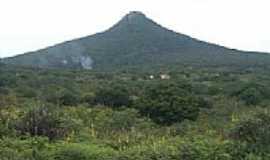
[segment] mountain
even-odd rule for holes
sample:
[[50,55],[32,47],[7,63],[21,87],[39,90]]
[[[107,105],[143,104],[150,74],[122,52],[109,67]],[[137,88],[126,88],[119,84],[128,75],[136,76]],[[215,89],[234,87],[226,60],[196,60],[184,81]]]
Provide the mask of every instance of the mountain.
[[195,39],[186,35],[174,32],[165,28],[148,18],[142,12],[130,12],[111,28],[104,32],[63,43],[37,51],[1,60],[5,63],[20,66],[25,66],[47,68],[68,68],[77,69],[81,68],[86,69],[107,70],[125,68],[140,68],[145,67],[154,68],[181,65],[200,66],[225,66],[248,67],[255,67],[266,66],[270,64],[270,55],[264,53],[250,52],[246,52],[227,48]]

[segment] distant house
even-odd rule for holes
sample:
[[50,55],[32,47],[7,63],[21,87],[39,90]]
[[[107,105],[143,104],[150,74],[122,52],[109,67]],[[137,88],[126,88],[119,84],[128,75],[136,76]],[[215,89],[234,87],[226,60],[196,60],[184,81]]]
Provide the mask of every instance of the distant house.
[[170,75],[166,74],[161,74],[160,77],[162,80],[167,80],[171,78]]

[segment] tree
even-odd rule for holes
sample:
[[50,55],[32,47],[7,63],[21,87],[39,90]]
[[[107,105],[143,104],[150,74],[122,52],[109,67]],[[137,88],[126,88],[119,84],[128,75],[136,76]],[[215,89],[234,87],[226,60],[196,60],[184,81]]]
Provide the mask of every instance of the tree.
[[43,89],[42,94],[43,97],[42,98],[46,101],[54,104],[61,105],[73,106],[78,104],[80,101],[80,96],[79,92],[75,89],[71,88],[65,88],[60,86],[54,85],[50,85]]
[[241,121],[237,124],[235,126],[231,131],[230,133],[230,137],[234,139],[239,141],[248,143],[251,150],[269,150],[270,146],[270,115],[268,111],[266,112],[261,112],[256,114],[252,116],[247,119]]
[[65,90],[62,91],[60,96],[59,99],[61,105],[72,106],[77,105],[79,103],[80,99],[79,95],[78,95],[79,93],[75,91],[65,89]]
[[104,105],[115,108],[119,108],[123,106],[129,106],[131,103],[131,101],[128,93],[126,89],[118,86],[111,86],[113,87],[100,88],[96,93],[95,99],[94,100],[95,104],[99,104]]
[[235,91],[233,91],[231,95],[237,97],[243,101],[248,105],[257,105],[261,103],[265,99],[270,97],[270,91],[267,86],[261,84],[253,83],[247,83],[249,84],[245,84],[242,86],[238,87],[237,86]]
[[136,106],[139,110],[141,114],[145,116],[149,116],[151,119],[157,123],[162,124],[170,125],[174,123],[183,121],[185,119],[195,120],[197,118],[199,111],[199,102],[197,98],[193,96],[189,95],[189,86],[187,91],[186,85],[178,85],[173,83],[169,84],[164,83],[155,85],[150,88],[146,90],[146,94],[141,97],[136,104]]
[[54,109],[51,108],[46,106],[42,106],[40,107],[34,108],[28,111],[15,125],[16,130],[20,132],[22,134],[29,134],[32,136],[46,136],[51,140],[58,138],[62,138],[68,135],[69,132],[76,128],[74,124],[71,120],[67,119],[64,118],[61,112],[54,108]]
[[260,90],[256,89],[258,88],[248,87],[250,88],[247,88],[244,90],[242,92],[239,96],[241,100],[242,100],[248,105],[256,105],[260,103],[263,99],[264,97]]
[[20,86],[16,88],[16,94],[17,92],[19,96],[26,98],[33,98],[37,96],[37,91],[34,89],[30,87],[26,86]]

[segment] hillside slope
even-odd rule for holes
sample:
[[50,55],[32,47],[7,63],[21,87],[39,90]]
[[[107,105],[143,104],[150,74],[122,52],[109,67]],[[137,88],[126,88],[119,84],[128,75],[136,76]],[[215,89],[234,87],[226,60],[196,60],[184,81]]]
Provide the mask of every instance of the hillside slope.
[[183,34],[176,33],[161,26],[145,16],[142,12],[130,12],[115,25],[105,32],[66,42],[44,49],[10,58],[4,59],[3,63],[21,66],[26,66],[46,68],[57,68],[88,69],[107,70],[125,68],[134,68],[149,67],[154,68],[179,65],[202,66],[225,66],[248,67],[258,67],[270,64],[270,55],[262,53],[252,53],[229,49],[224,47],[200,41]]

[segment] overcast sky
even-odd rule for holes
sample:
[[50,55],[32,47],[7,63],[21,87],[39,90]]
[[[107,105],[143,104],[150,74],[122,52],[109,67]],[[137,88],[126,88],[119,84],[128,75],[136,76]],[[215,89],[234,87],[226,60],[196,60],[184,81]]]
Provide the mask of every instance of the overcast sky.
[[0,57],[5,57],[32,51],[65,41],[103,31],[112,26],[126,14],[131,11],[139,11],[143,12],[150,18],[162,25],[178,32],[186,34],[199,39],[223,45],[232,48],[254,51],[265,51],[270,52],[270,4],[269,0],[166,0],[102,0],[0,0]]

